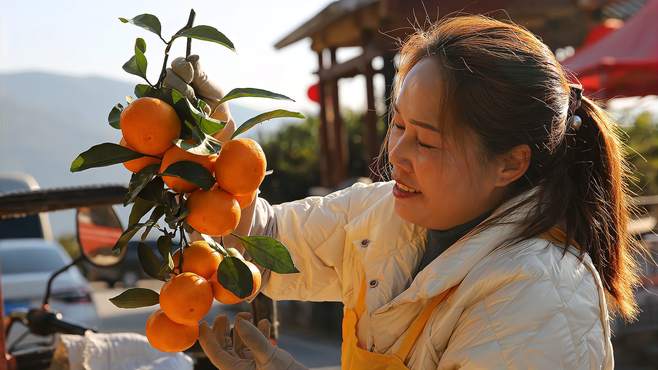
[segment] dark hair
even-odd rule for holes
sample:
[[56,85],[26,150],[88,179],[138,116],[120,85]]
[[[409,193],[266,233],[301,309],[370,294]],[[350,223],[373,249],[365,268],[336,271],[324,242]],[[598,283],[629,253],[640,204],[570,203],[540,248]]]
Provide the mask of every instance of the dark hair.
[[[632,290],[639,282],[636,254],[643,249],[627,231],[630,211],[627,184],[627,170],[621,150],[617,127],[597,104],[583,96],[579,107],[575,108],[567,76],[549,48],[530,32],[515,24],[502,22],[483,16],[461,16],[443,20],[410,36],[402,45],[393,96],[397,96],[402,82],[412,67],[427,56],[439,59],[442,80],[441,93],[451,122],[457,122],[476,136],[486,157],[504,153],[516,146],[526,144],[531,148],[531,163],[525,175],[509,186],[508,199],[536,187],[538,191],[524,204],[534,204],[514,241],[538,236],[558,224],[564,225],[567,238],[581,247],[581,253],[588,253],[600,275],[613,312],[618,312],[626,319],[633,319],[638,311]],[[567,124],[573,113],[583,120],[579,129]],[[524,205],[518,204],[497,219]]]

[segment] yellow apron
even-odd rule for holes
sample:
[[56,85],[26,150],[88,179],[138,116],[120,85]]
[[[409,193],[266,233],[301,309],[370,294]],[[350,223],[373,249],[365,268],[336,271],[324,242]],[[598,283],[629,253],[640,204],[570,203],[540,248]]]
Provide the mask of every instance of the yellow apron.
[[357,324],[359,319],[365,310],[365,295],[366,287],[365,280],[362,280],[361,288],[359,294],[356,306],[353,308],[345,308],[342,324],[342,334],[343,340],[342,344],[341,365],[342,369],[356,370],[358,369],[381,370],[408,370],[405,363],[409,354],[415,343],[425,326],[435,307],[444,300],[454,291],[456,287],[452,287],[430,300],[417,318],[413,321],[404,338],[401,347],[393,354],[382,354],[368,351],[360,347],[356,334]]
[[[356,306],[352,308],[345,308],[342,324],[342,339],[341,368],[345,370],[358,370],[362,369],[377,370],[408,370],[405,364],[411,351],[435,307],[449,296],[458,286],[454,286],[430,300],[420,314],[412,323],[399,349],[394,354],[384,354],[367,351],[359,345],[356,333],[358,321],[365,310],[365,297],[366,287],[365,280],[363,278]],[[543,234],[541,238],[563,245],[567,235],[560,229],[555,227]]]

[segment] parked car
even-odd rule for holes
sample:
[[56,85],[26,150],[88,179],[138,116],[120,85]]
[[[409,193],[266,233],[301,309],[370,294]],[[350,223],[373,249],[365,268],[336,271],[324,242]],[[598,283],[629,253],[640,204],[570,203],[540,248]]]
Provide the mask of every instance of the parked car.
[[[2,271],[2,292],[4,300],[4,315],[8,314],[15,310],[25,311],[32,307],[39,307],[42,303],[48,280],[52,273],[70,263],[71,259],[61,246],[54,242],[33,238],[9,239],[0,240],[0,271]],[[93,328],[98,327],[99,319],[96,307],[91,296],[91,290],[87,281],[77,269],[69,269],[53,282],[50,307],[53,311],[58,312],[68,321]],[[23,328],[15,327],[7,341],[10,345],[16,337],[24,332]]]
[[[49,240],[53,240],[51,228],[47,213],[40,213],[17,218],[0,220],[0,239],[31,238],[39,238]],[[0,194],[39,189],[39,185],[33,177],[29,175],[21,173],[0,173]]]

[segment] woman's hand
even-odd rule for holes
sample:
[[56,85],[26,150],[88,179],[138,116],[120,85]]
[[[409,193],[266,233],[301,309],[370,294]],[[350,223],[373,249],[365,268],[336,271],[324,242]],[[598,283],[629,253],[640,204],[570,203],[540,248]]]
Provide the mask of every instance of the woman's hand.
[[293,357],[287,352],[270,343],[269,339],[271,324],[267,319],[260,320],[257,328],[251,324],[251,313],[241,312],[236,317],[231,337],[230,326],[226,315],[218,315],[211,328],[203,321],[200,326],[199,342],[209,360],[218,368],[224,370],[306,370],[307,368],[295,361]]
[[171,64],[171,68],[167,68],[164,83],[165,86],[176,89],[185,95],[188,99],[192,100],[196,98],[204,100],[210,109],[207,113],[213,118],[226,122],[226,126],[213,136],[222,143],[228,140],[236,129],[236,125],[231,116],[228,103],[218,104],[224,95],[223,91],[218,85],[211,81],[201,66],[198,55],[192,55],[186,58],[179,57],[173,60]]

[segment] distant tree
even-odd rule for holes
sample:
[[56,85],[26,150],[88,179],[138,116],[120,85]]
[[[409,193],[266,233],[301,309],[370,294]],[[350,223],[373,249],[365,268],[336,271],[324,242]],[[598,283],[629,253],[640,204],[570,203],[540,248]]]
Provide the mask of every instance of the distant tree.
[[[261,189],[263,197],[274,204],[303,198],[308,196],[310,187],[320,186],[320,162],[319,117],[310,115],[306,120],[300,123],[289,123],[274,133],[267,136],[260,141],[261,145],[266,153],[269,169],[275,171],[266,177]],[[354,177],[369,176],[369,162],[364,158],[363,129],[363,115],[347,110],[342,113],[347,133],[349,155],[348,164],[348,177]],[[381,120],[378,125],[378,137],[383,137],[384,129]]]
[[658,195],[658,121],[655,116],[649,112],[645,112],[636,116],[635,120],[629,125],[622,127],[626,134],[625,141],[628,146],[627,157],[630,163],[634,179],[634,185],[632,189],[639,195]]

